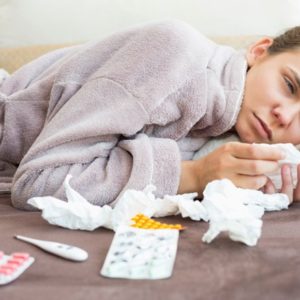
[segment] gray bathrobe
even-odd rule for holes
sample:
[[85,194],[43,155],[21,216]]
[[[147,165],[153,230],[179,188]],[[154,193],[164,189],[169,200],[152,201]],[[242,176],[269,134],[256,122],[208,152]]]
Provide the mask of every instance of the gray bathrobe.
[[30,197],[50,195],[65,200],[63,182],[67,174],[73,174],[71,185],[89,201],[96,205],[114,204],[122,192],[127,188],[141,189],[152,182],[157,188],[157,195],[176,194],[179,185],[181,160],[192,158],[194,152],[204,144],[208,137],[218,136],[234,126],[241,106],[246,72],[246,62],[243,54],[229,47],[217,45],[183,22],[171,20],[144,24],[112,35],[102,40],[51,52],[26,65],[6,79],[0,88],[0,161],[0,175],[3,184],[8,183],[14,173],[11,189],[13,206],[24,209],[33,209],[26,202]]

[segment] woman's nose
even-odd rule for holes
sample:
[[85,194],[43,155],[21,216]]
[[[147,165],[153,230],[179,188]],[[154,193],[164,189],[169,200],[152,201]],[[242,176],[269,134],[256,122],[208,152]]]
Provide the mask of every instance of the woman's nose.
[[283,106],[278,106],[275,108],[273,108],[272,112],[274,116],[277,120],[280,126],[285,127],[289,125],[293,120],[300,112],[300,106],[297,102],[297,104],[290,104],[290,103]]

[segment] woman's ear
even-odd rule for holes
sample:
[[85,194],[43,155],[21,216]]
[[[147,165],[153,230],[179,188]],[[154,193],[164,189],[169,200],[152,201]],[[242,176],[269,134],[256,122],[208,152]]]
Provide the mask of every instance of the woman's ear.
[[270,46],[272,45],[273,41],[273,39],[268,37],[264,37],[257,41],[253,44],[247,49],[246,56],[249,68],[250,67],[251,67],[258,61],[259,61],[267,55],[267,51]]

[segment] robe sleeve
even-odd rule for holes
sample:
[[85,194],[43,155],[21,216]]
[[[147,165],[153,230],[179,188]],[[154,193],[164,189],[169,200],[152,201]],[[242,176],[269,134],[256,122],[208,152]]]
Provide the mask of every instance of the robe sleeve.
[[[147,184],[152,183],[156,185],[158,194],[175,194],[179,183],[180,167],[180,155],[178,147],[175,141],[170,139],[150,137],[143,133],[138,133],[148,121],[147,113],[137,100],[121,86],[110,80],[103,78],[91,81],[87,84],[61,108],[57,114],[47,123],[39,136],[21,162],[15,174],[12,189],[12,202],[15,207],[31,210],[31,208],[26,202],[30,197],[50,195],[65,200],[63,182],[67,174],[73,174],[70,184],[90,202],[99,205],[109,204],[116,200],[122,191],[127,188],[143,189]],[[78,105],[82,98],[86,99],[82,105]]]
[[[90,202],[97,205],[111,204],[115,202],[125,189],[131,188],[140,189],[151,183],[157,186],[157,195],[176,194],[180,178],[181,161],[180,152],[176,141],[171,138],[145,134],[144,129],[145,125],[151,125],[151,115],[165,100],[169,95],[182,87],[192,73],[194,59],[203,59],[203,65],[210,46],[205,40],[200,58],[192,55],[194,43],[202,42],[197,33],[187,25],[177,22],[167,22],[159,25],[149,26],[130,35],[118,50],[112,49],[110,58],[101,64],[76,93],[68,99],[68,90],[74,82],[56,82],[52,92],[49,106],[54,113],[48,112],[48,117],[40,134],[21,162],[15,175],[12,188],[12,202],[15,207],[29,210],[33,208],[25,202],[31,197],[49,195],[65,200],[63,182],[67,174],[73,175],[70,184]],[[94,53],[99,56],[101,45]],[[173,111],[179,111],[174,103]],[[106,42],[105,49],[109,43],[109,38]],[[170,115],[170,120],[175,120]]]

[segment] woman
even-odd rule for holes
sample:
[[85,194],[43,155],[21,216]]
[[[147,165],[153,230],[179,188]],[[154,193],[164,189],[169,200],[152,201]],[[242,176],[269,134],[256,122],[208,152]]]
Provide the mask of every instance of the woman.
[[[12,183],[12,202],[14,206],[23,209],[33,209],[26,201],[29,197],[51,195],[61,199],[65,198],[62,184],[68,172],[73,175],[71,186],[92,203],[97,205],[114,204],[126,188],[142,189],[149,183],[156,185],[158,195],[197,191],[200,197],[207,183],[217,178],[230,178],[238,187],[259,189],[263,187],[269,192],[273,192],[273,186],[264,174],[279,169],[277,161],[284,156],[279,150],[250,144],[287,142],[300,143],[300,104],[299,79],[300,69],[299,26],[274,39],[264,37],[248,49],[246,54],[210,41],[189,25],[179,21],[166,21],[138,26],[112,35],[103,40],[51,52],[21,68],[5,81],[0,88],[2,134],[0,148],[0,159],[17,168]],[[210,138],[229,131],[236,131],[243,143],[229,143],[197,161],[192,161],[193,154]],[[282,192],[287,193],[291,200],[300,198],[299,183],[293,192],[289,167],[285,165],[282,170]]]

